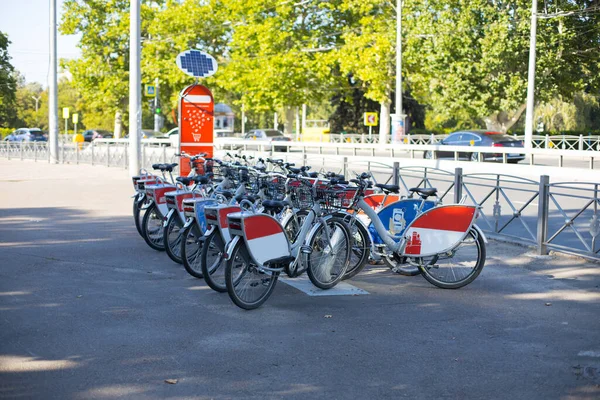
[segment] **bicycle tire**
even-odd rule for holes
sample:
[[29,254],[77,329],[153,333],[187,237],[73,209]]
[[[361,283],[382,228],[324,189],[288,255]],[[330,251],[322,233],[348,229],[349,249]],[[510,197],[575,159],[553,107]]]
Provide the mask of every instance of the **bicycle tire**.
[[397,255],[393,254],[383,257],[382,259],[385,265],[393,272],[400,275],[407,276],[413,276],[420,275],[421,272],[418,266],[410,265],[406,265],[406,257],[399,257],[405,260],[396,260]]
[[174,211],[168,218],[163,231],[163,241],[165,244],[165,250],[170,259],[179,264],[184,263],[181,256],[182,224],[178,215]]
[[349,265],[342,279],[343,280],[349,279],[355,276],[363,270],[367,264],[370,256],[371,246],[371,241],[369,233],[362,223],[355,219],[353,219],[351,224],[348,226],[351,235],[352,249],[350,256]]
[[[162,219],[158,213],[156,204],[154,202],[145,212],[142,223],[142,236],[148,245],[155,250],[160,251],[164,251],[165,249],[163,238]],[[150,228],[151,223],[152,227]]]
[[[227,262],[225,272],[225,278],[228,294],[232,301],[239,307],[246,310],[251,310],[260,307],[270,296],[274,289],[278,279],[279,273],[268,274],[259,271],[256,265],[249,254],[244,239],[237,242],[231,252],[230,258]],[[249,299],[248,296],[244,296],[245,289],[254,289],[256,294],[254,299]]]
[[[435,256],[433,260],[427,262],[427,265],[418,265],[422,275],[427,281],[436,286],[445,289],[457,289],[466,286],[475,280],[481,272],[485,264],[486,256],[486,250],[485,243],[482,237],[475,229],[471,229],[463,241],[456,246],[452,251],[452,255],[442,254]],[[467,261],[462,262],[465,270],[471,270],[460,279],[450,280],[450,274],[446,271],[450,270],[456,279],[456,271],[454,265],[460,263],[459,258],[455,257],[462,248],[461,257],[465,257]],[[442,261],[450,259],[450,263],[444,270],[445,272],[440,274]],[[471,253],[463,256],[467,247],[469,252],[476,251],[477,254],[474,258]],[[471,262],[475,259],[473,266],[470,268],[465,265],[466,262]]]
[[133,205],[133,213],[135,225],[137,230],[139,234],[143,237],[142,225],[143,221],[143,217],[148,207],[148,203],[146,203],[147,198],[140,199],[141,194],[139,194],[134,198]]
[[[324,235],[326,235],[325,224],[320,222],[313,234],[308,239],[308,244],[313,251],[306,256],[307,268],[307,273],[312,283],[317,287],[325,290],[334,287],[337,283],[341,281],[348,267],[350,258],[351,246],[350,231],[345,222],[338,218],[332,217],[325,221],[332,233],[329,240],[325,240]],[[328,251],[330,241],[334,242],[337,255],[333,254],[331,250]],[[335,236],[339,234],[343,236],[335,240]],[[334,271],[333,264],[337,262],[337,266]],[[322,263],[319,261],[326,261]]]
[[225,265],[226,263],[223,257],[225,245],[219,231],[215,229],[205,238],[201,252],[201,266],[202,274],[208,286],[215,291],[222,293],[227,292],[227,288],[225,280]]
[[203,279],[203,275],[201,271],[201,245],[199,241],[202,236],[200,229],[195,222],[185,228],[182,234],[181,248],[182,260],[185,270],[192,276],[199,279]]

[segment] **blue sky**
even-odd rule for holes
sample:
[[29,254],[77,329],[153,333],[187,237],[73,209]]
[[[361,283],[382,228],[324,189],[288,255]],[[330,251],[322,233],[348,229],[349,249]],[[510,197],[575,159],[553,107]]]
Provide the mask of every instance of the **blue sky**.
[[[49,65],[49,18],[50,0],[0,0],[0,31],[8,34],[11,44],[8,50],[12,65],[24,75],[27,82],[39,82],[46,88]],[[76,47],[80,37],[73,35],[68,36],[58,36],[58,58],[77,58],[81,51]],[[58,19],[59,23],[62,7],[62,0],[57,0]]]

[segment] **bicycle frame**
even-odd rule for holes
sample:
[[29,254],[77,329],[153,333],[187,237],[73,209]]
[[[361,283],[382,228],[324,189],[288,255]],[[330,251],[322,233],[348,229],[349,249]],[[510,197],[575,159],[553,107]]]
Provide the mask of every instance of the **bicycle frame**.
[[[458,204],[438,206],[422,212],[426,200],[422,200],[421,205],[414,220],[408,224],[402,235],[394,236],[388,232],[375,211],[362,198],[357,201],[357,207],[363,211],[369,216],[375,229],[388,249],[402,256],[417,257],[426,257],[448,252],[457,246],[468,234],[472,227],[480,234],[480,229],[474,224],[477,214],[478,207]],[[487,242],[485,236],[481,233],[483,240]]]

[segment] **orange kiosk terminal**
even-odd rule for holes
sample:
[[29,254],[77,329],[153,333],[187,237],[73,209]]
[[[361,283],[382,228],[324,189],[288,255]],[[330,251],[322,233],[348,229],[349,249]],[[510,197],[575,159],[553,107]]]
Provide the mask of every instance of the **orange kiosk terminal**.
[[[179,153],[184,152],[191,155],[206,153],[209,157],[213,157],[214,113],[214,101],[211,91],[204,86],[196,83],[187,87],[181,91],[178,106],[178,115],[180,138]],[[177,64],[180,69],[187,74],[197,78],[211,76],[217,71],[217,64],[215,59],[206,53],[196,50],[190,50],[180,53],[177,57]],[[189,159],[180,157],[180,176],[187,176],[190,171]]]

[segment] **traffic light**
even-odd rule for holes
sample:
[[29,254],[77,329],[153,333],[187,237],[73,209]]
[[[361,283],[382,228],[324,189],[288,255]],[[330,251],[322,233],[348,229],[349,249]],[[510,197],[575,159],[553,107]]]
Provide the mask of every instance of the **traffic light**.
[[157,106],[155,109],[155,114],[159,114],[161,113],[161,109],[160,106]]
[[155,112],[155,108],[154,99],[148,101],[149,107],[149,108],[153,114]]

